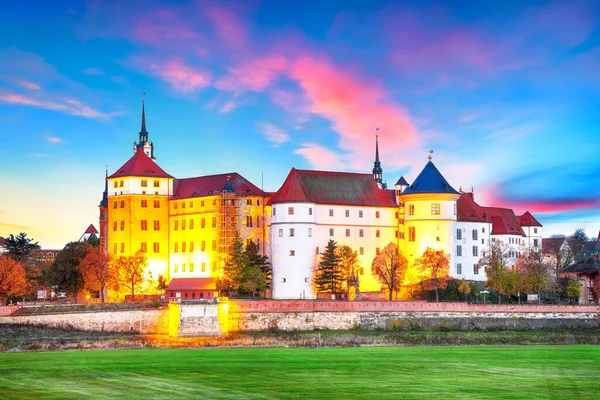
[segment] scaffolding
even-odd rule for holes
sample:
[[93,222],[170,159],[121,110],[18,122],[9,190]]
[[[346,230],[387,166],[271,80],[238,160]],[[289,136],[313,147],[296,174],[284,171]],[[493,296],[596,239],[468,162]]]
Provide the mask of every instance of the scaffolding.
[[220,194],[218,215],[220,220],[218,234],[219,254],[223,262],[227,259],[230,249],[234,242],[237,230],[237,216],[238,212],[237,197],[235,191],[224,189]]

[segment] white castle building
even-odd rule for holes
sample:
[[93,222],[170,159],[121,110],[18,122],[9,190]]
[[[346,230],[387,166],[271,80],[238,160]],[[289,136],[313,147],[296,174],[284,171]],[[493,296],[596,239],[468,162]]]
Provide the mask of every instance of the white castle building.
[[[300,170],[292,169],[282,186],[271,199],[272,217],[270,224],[270,250],[273,269],[273,298],[314,298],[313,272],[320,259],[320,253],[331,238],[341,245],[347,245],[358,252],[360,266],[359,279],[361,292],[379,292],[382,286],[371,273],[371,263],[380,250],[391,242],[395,243],[412,264],[429,247],[446,251],[451,257],[451,277],[485,281],[485,271],[477,269],[477,262],[494,240],[507,244],[512,263],[525,247],[541,251],[542,226],[529,212],[517,217],[511,209],[479,206],[474,199],[474,194],[455,190],[445,179],[430,159],[411,185],[401,176],[392,191],[382,182],[382,171],[377,142],[373,174]],[[419,280],[414,268],[406,272],[409,282]]]

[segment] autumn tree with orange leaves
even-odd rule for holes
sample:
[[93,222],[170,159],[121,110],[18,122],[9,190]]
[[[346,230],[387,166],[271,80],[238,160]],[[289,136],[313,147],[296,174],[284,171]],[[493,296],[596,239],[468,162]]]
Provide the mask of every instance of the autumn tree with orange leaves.
[[450,256],[443,250],[438,250],[428,247],[425,251],[422,256],[415,260],[415,264],[420,271],[423,280],[423,288],[426,290],[435,290],[436,296],[436,302],[439,302],[439,294],[438,290],[446,288],[449,280]]
[[86,288],[92,291],[99,291],[101,302],[105,303],[105,292],[108,285],[114,278],[114,269],[110,263],[110,256],[104,253],[100,247],[93,247],[90,251],[80,263],[78,268],[82,275],[83,276]]
[[7,256],[2,256],[0,259],[0,305],[6,304],[7,298],[13,296],[21,296],[26,292],[27,288],[26,273],[21,263]]

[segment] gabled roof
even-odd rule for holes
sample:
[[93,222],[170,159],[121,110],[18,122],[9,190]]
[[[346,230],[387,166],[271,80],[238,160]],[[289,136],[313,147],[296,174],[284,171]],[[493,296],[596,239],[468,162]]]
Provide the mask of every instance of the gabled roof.
[[425,167],[413,182],[402,194],[432,193],[440,193],[459,194],[446,180],[435,166],[432,161],[428,161]]
[[91,224],[90,225],[86,230],[84,233],[85,234],[98,234],[98,232],[94,226],[95,225]]
[[591,256],[582,260],[560,270],[560,273],[587,273],[600,272],[600,261],[597,256]]
[[513,235],[526,236],[519,223],[515,214],[511,209],[492,207],[482,207],[487,214],[492,223],[492,235]]
[[170,282],[168,286],[167,290],[199,290],[216,291],[216,278],[173,278]]
[[371,174],[366,174],[305,170],[298,170],[293,167],[284,183],[273,197],[272,203],[305,202],[336,205],[352,205],[373,206],[396,207],[393,190],[380,189]]
[[566,240],[567,240],[566,237],[552,237],[550,238],[543,238],[542,241],[542,253],[545,254],[553,253],[555,250],[553,249],[559,248],[563,245]]
[[478,205],[474,200],[473,193],[469,193],[461,192],[461,195],[457,202],[457,221],[466,222],[484,222],[488,221],[488,215],[484,208]]
[[269,196],[268,194],[257,187],[245,178],[236,172],[222,174],[205,176],[180,179],[174,179],[173,198],[187,198],[205,196],[219,193],[227,187],[229,191],[231,185],[237,194],[246,195]]
[[404,185],[408,186],[409,185],[405,178],[403,177],[405,176],[401,176],[398,181],[397,181],[395,185]]
[[529,211],[526,211],[523,215],[519,216],[518,215],[518,220],[521,226],[529,226],[542,227],[542,226],[533,216]]
[[143,149],[138,149],[134,155],[120,168],[107,179],[113,178],[135,176],[143,177],[174,178],[161,168],[160,168],[156,162],[146,155]]

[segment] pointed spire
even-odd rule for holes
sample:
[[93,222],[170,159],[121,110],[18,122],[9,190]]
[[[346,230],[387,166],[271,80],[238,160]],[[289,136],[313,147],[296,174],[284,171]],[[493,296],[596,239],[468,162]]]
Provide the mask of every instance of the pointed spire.
[[[148,132],[146,130],[145,111],[145,99],[143,96],[142,101],[142,118],[140,136],[140,141],[142,140],[141,137],[142,134],[146,134],[147,136]],[[144,91],[144,95],[145,97],[145,93]],[[144,139],[147,140],[147,139],[148,138]]]
[[[379,159],[378,140],[378,135],[377,133],[376,135],[376,153],[375,158],[374,167],[372,171],[374,179],[377,183],[380,188],[382,187],[382,172],[381,163]],[[378,133],[379,132],[379,128],[377,128],[376,131]]]
[[[379,162],[380,161],[379,158],[378,141],[378,135],[376,135],[376,155],[375,162]],[[379,128],[377,128],[377,133],[379,130]]]

